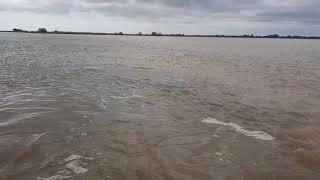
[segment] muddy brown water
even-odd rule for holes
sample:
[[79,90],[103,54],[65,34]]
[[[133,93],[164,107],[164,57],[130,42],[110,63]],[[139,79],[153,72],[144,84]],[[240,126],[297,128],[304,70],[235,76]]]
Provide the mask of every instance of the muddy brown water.
[[58,180],[62,179],[87,180],[309,180],[320,180],[320,41],[314,40],[248,39],[148,37],[64,35],[56,35],[0,33],[0,180]]

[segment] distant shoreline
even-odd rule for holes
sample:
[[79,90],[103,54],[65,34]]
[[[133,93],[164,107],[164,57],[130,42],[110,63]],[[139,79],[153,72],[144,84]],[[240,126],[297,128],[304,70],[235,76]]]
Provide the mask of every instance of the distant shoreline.
[[195,35],[175,34],[166,34],[156,33],[154,32],[150,34],[144,34],[140,33],[136,34],[124,33],[121,32],[117,33],[104,33],[84,32],[77,32],[57,31],[48,32],[28,31],[0,31],[1,32],[18,33],[22,33],[43,34],[64,34],[85,35],[107,35],[128,36],[154,36],[175,37],[197,37],[218,38],[246,38],[251,39],[249,38],[262,39],[320,39],[320,36],[290,36],[292,35],[285,36],[281,36],[276,34],[263,36],[253,35]]

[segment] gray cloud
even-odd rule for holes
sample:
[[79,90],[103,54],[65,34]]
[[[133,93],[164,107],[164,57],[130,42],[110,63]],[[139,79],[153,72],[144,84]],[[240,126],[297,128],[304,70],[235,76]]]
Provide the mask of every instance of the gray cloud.
[[270,22],[277,24],[288,23],[295,23],[303,26],[304,24],[320,26],[320,0],[71,0],[67,1],[63,0],[20,0],[12,1],[0,0],[0,11],[29,12],[43,14],[65,14],[77,12],[94,13],[100,14],[106,17],[119,17],[126,18],[128,21],[133,20],[139,20],[147,22],[165,22],[188,23],[199,23],[199,21],[210,22],[220,21],[247,22],[255,22],[259,23]]
[[75,11],[86,12],[93,11],[104,14],[108,16],[117,16],[131,18],[149,18],[154,20],[166,18],[195,17],[204,17],[231,18],[252,21],[294,21],[300,23],[311,23],[309,22],[320,23],[316,20],[320,18],[320,1],[316,0],[232,0],[224,1],[226,0],[72,0],[68,1],[62,0],[37,0],[4,1],[0,1],[0,9],[5,10],[27,11],[43,13],[66,13]]

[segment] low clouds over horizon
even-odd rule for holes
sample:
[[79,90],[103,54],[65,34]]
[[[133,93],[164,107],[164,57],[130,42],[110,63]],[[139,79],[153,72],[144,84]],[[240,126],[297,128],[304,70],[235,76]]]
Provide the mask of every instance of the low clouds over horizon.
[[320,1],[318,0],[72,0],[68,1],[62,0],[0,0],[0,29],[6,29],[15,27],[29,29],[34,29],[40,26],[47,27],[52,30],[56,29],[78,31],[107,32],[122,31],[132,33],[141,31],[146,32],[152,31],[174,33],[199,34],[243,34],[247,33],[262,34],[274,33],[285,34],[320,35]]

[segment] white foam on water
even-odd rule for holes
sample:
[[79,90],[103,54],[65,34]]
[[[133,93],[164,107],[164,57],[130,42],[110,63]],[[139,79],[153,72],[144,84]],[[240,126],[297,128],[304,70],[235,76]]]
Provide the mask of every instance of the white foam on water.
[[242,127],[236,124],[232,123],[228,123],[221,121],[217,121],[219,120],[209,117],[203,120],[202,121],[202,122],[207,123],[221,125],[223,126],[227,126],[235,130],[235,131],[247,136],[252,137],[259,140],[270,141],[276,140],[275,139],[275,137],[274,137],[269,134],[265,132],[259,131],[250,131],[246,130]]
[[64,160],[68,162],[68,161],[77,160],[82,158],[82,156],[78,155],[70,155],[70,156],[64,159]]
[[56,175],[52,176],[48,178],[38,177],[37,180],[61,180],[71,178],[71,176],[65,176],[59,175]]
[[116,99],[123,99],[138,98],[142,98],[144,97],[136,94],[132,94],[134,95],[126,96],[110,96],[111,98]]
[[92,160],[94,160],[94,158],[92,157],[82,157],[83,159],[91,161]]
[[67,174],[65,175],[71,174],[71,172],[67,170],[62,170],[57,173],[59,174]]
[[67,163],[68,162],[70,163],[66,164],[66,166],[67,168],[72,170],[74,173],[79,174],[85,173],[89,170],[85,168],[80,166],[81,165],[87,165],[87,163],[82,162],[81,159],[88,160],[94,160],[94,158],[90,157],[84,157],[80,155],[74,155],[74,154],[64,159]]
[[79,135],[84,136],[86,136],[89,135],[85,132],[83,132]]
[[32,135],[33,137],[29,144],[27,145],[30,145],[34,143],[39,140],[42,136],[46,135],[48,132],[44,132],[39,134],[34,134]]
[[107,104],[106,106],[107,102],[102,96],[101,98],[101,105],[100,105],[103,109],[107,109]]
[[[68,179],[73,177],[72,172],[76,174],[82,174],[87,172],[88,170],[88,169],[81,166],[89,165],[87,164],[89,163],[82,162],[81,159],[88,160],[94,160],[94,158],[90,157],[84,157],[80,155],[75,155],[73,154],[64,159],[68,163],[65,165],[67,169],[72,170],[70,171],[69,171],[65,169],[57,172],[57,174],[47,178],[42,177],[38,177],[37,180],[61,180]],[[44,133],[37,135],[38,138],[41,134],[43,137]]]
[[67,168],[71,169],[74,173],[79,174],[85,173],[89,170],[85,168],[80,166],[82,163],[80,160],[74,160],[72,161],[67,164],[66,165]]
[[133,98],[142,98],[144,97],[136,94],[134,94],[130,97]]

